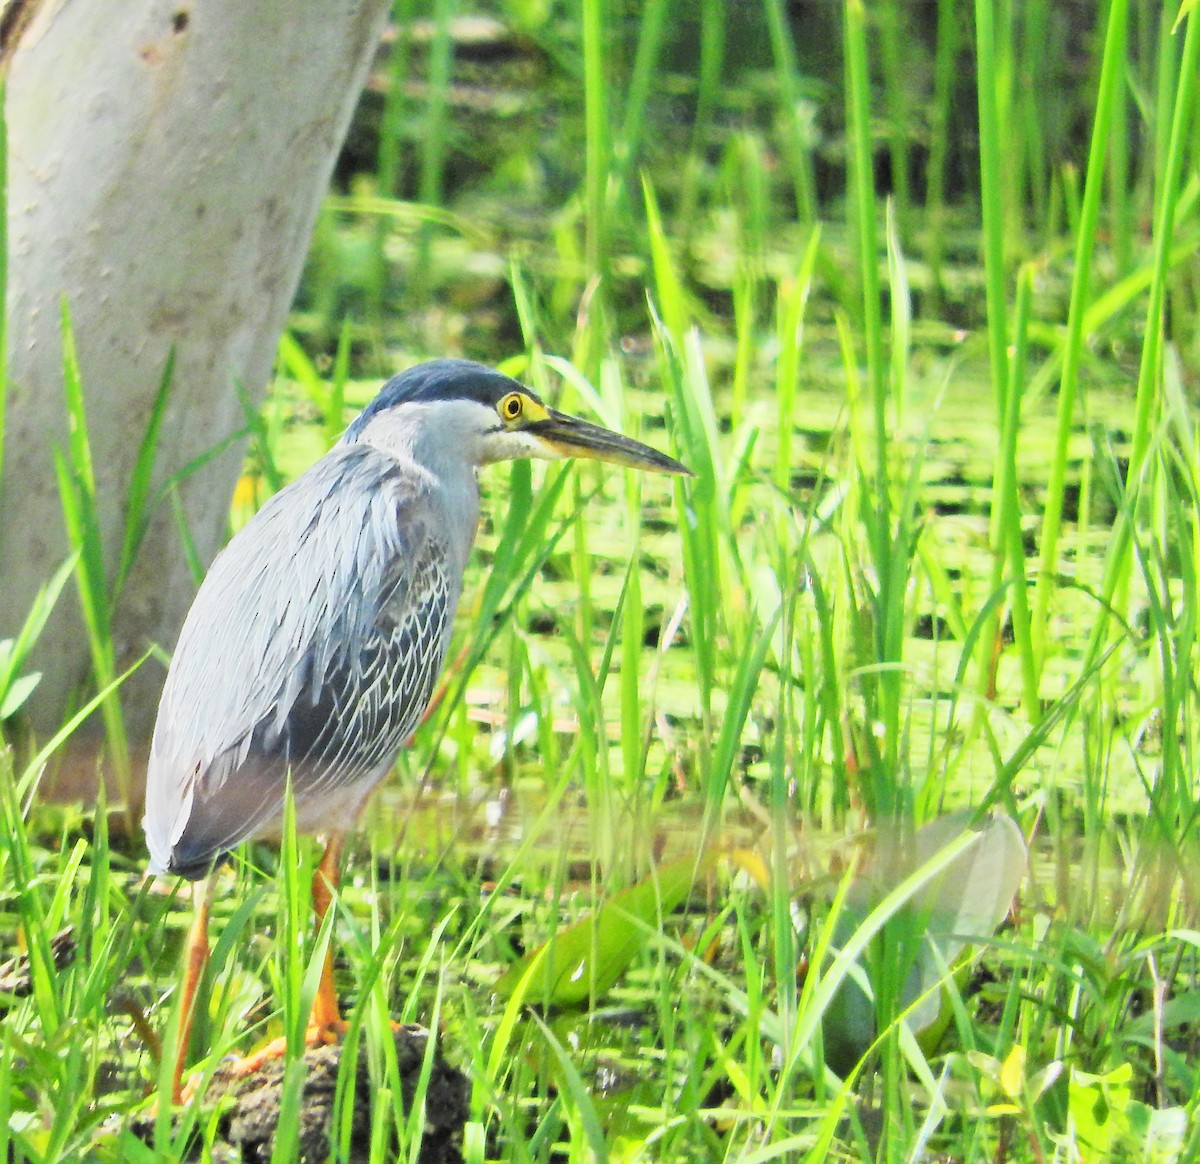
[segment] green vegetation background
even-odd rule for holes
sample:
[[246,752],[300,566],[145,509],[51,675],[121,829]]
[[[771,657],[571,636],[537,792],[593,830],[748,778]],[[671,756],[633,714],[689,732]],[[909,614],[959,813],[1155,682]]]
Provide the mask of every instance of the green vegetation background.
[[[248,421],[251,454],[232,522],[319,454],[384,375],[417,358],[458,353],[501,364],[556,400],[673,449],[700,474],[693,484],[616,479],[591,467],[494,470],[446,696],[370,817],[337,920],[342,985],[369,1051],[377,1105],[369,1158],[414,1157],[422,1124],[390,1092],[387,1016],[424,1022],[472,1081],[468,1160],[1189,1159],[1196,1157],[1196,625],[1200,502],[1197,31],[1190,4],[1001,2],[514,3],[480,15],[403,1],[317,232],[271,402]],[[193,1113],[135,1136],[134,1119],[165,1080],[150,1033],[170,1033],[184,908],[141,883],[140,841],[106,813],[34,805],[42,758],[4,757],[0,929],[29,993],[0,985],[0,1161],[170,1159],[217,1150],[219,1121]],[[1011,817],[1031,844],[1031,869],[1010,924],[996,937],[972,930],[974,959],[943,979],[942,1021],[918,1034],[897,1020],[929,912],[906,907],[938,874],[926,865],[855,916],[846,898],[875,830],[909,831],[963,805]],[[302,844],[293,862],[254,848],[229,882],[194,1058],[209,1072],[224,1053],[295,1022],[314,949],[301,920],[312,855]],[[568,922],[592,915],[623,936],[586,946],[582,1004],[529,1010],[538,982],[498,1001],[492,984]],[[824,1050],[856,940],[872,983],[871,1034],[835,1073]],[[102,609],[111,583],[88,568],[85,428],[64,455],[78,487],[63,494],[79,551],[44,601],[77,574],[83,603]],[[0,718],[17,711],[36,669],[36,610],[28,640],[0,653]],[[703,851],[706,877],[691,893],[643,888]],[[97,664],[111,746],[121,750],[120,696]],[[54,935],[71,927],[78,953],[56,970]],[[333,1158],[353,1158],[340,1114]],[[67,380],[79,416],[87,390]]]

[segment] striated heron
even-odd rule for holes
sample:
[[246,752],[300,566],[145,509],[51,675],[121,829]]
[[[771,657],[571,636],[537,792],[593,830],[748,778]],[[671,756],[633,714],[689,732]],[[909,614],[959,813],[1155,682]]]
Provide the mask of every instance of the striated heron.
[[[667,474],[692,475],[683,464],[638,442],[549,408],[527,387],[487,367],[462,360],[439,360],[413,367],[389,381],[328,454],[267,502],[216,558],[184,622],[161,698],[149,759],[144,825],[153,871],[202,881],[243,840],[278,831],[290,780],[298,830],[323,834],[328,842],[312,885],[319,925],[336,890],[344,834],[419,722],[443,666],[465,569],[480,515],[478,467],[504,459],[585,457]],[[195,916],[189,936],[174,1091],[179,1100],[197,984],[207,958],[208,895],[206,883],[197,887]],[[339,1027],[340,1019],[328,952],[309,1028],[314,1038]]]

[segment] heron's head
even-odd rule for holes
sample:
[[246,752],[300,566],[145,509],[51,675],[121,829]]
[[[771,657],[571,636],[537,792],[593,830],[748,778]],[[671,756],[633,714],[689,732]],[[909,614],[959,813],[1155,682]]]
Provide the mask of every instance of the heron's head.
[[678,461],[639,442],[589,422],[551,409],[532,390],[488,367],[465,360],[443,359],[417,365],[391,379],[347,430],[344,441],[368,440],[377,444],[437,442],[476,464],[523,458],[559,459],[572,457],[596,459],[646,471],[692,476],[691,471]]

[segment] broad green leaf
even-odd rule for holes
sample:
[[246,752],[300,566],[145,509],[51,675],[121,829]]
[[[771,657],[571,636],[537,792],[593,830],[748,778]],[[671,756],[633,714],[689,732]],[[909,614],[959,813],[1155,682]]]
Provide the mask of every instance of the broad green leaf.
[[[1022,834],[1009,817],[996,817],[984,823],[971,843],[938,874],[919,888],[896,920],[906,920],[914,930],[911,961],[904,974],[898,1009],[905,1012],[905,1023],[917,1034],[931,1034],[935,1041],[947,1023],[940,986],[952,969],[963,962],[968,946],[986,941],[1006,917],[1026,870],[1027,854]],[[838,926],[839,944],[844,944],[872,907],[891,888],[961,837],[971,818],[967,812],[937,818],[908,838],[885,837],[880,840],[876,854],[850,890]],[[837,1071],[848,1070],[866,1051],[876,1035],[874,990],[861,963],[860,974],[847,978],[824,1018],[826,1058]]]
[[580,1005],[610,989],[646,942],[649,934],[658,928],[660,919],[681,903],[697,879],[707,874],[715,865],[716,853],[710,850],[696,858],[689,856],[660,866],[651,876],[612,897],[595,911],[564,929],[550,941],[523,956],[496,982],[495,991],[504,999],[512,996],[535,961],[542,963],[528,985],[538,990],[534,1000],[558,1007]]
[[1107,1074],[1093,1074],[1071,1069],[1068,1104],[1073,1132],[1082,1151],[1082,1159],[1097,1161],[1110,1158],[1110,1153],[1125,1136],[1129,1128],[1128,1109],[1131,1098],[1133,1066],[1126,1061]]

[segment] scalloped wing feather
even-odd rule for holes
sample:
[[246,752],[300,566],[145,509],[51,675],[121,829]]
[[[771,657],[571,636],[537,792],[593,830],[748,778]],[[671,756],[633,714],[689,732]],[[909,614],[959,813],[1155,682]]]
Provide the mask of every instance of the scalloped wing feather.
[[466,520],[443,510],[445,494],[425,472],[362,444],[340,446],[267,504],[215,560],[183,628],[159,709],[148,773],[146,830],[155,869],[200,877],[216,858],[249,837],[267,831],[279,819],[290,773],[300,829],[316,831],[347,826],[369,791],[387,771],[429,702],[446,652],[478,510]]

